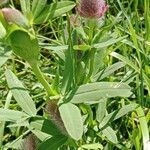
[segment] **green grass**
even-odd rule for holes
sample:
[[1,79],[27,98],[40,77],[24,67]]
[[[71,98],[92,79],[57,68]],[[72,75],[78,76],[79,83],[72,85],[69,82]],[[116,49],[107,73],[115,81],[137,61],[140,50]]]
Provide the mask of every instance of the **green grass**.
[[[22,12],[28,19],[30,24],[28,28],[24,28],[13,25],[7,25],[4,19],[0,17],[1,24],[6,28],[7,36],[0,40],[0,149],[19,149],[30,150],[33,145],[37,147],[32,149],[45,150],[84,150],[88,149],[119,150],[150,150],[150,63],[150,0],[108,0],[109,9],[103,18],[99,20],[98,26],[95,26],[96,22],[93,20],[83,18],[76,14],[76,1],[56,1],[34,0],[32,4],[32,0],[11,0],[6,6],[13,6]],[[77,19],[73,22],[72,13]]]

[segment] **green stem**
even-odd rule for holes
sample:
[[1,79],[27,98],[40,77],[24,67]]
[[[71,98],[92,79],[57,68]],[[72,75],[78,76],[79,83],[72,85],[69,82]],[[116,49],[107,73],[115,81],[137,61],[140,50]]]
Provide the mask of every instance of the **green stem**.
[[[84,83],[88,83],[89,82],[93,72],[94,68],[94,58],[96,50],[94,49],[90,49],[89,51],[88,58],[87,59],[89,60],[88,64],[89,62],[89,71],[87,76],[84,81]],[[89,39],[88,44],[91,45],[92,45],[93,35],[94,37],[94,30],[96,29],[95,22],[96,24],[95,20],[88,20],[89,32]]]
[[37,62],[31,62],[30,65],[31,66],[34,73],[41,84],[43,85],[47,92],[49,96],[55,96],[56,94],[52,89],[48,82],[46,80],[44,76],[39,67]]

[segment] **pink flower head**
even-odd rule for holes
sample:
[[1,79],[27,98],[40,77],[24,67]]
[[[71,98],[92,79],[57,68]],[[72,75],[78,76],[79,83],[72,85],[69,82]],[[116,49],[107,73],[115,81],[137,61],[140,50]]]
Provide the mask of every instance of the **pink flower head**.
[[16,9],[12,8],[3,8],[2,11],[4,17],[6,21],[10,24],[14,23],[21,26],[27,26],[28,24],[28,20],[27,19],[21,12]]
[[108,5],[106,4],[104,0],[81,0],[81,1],[77,9],[78,9],[80,16],[87,18],[99,18],[103,16],[108,9]]

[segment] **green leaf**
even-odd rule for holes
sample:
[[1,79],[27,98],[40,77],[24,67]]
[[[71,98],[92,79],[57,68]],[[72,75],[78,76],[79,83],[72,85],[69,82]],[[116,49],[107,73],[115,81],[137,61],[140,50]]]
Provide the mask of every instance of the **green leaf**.
[[55,124],[53,124],[50,120],[37,117],[34,117],[30,119],[30,126],[35,129],[40,130],[43,132],[54,136],[58,135],[62,134],[61,133],[57,127],[56,128]]
[[[112,52],[111,55],[112,56],[120,60],[131,67],[133,69],[138,73],[141,74],[141,72],[140,68],[139,68],[131,61],[127,58],[115,52]],[[150,92],[150,80],[148,76],[144,73],[144,71],[142,71],[143,73],[143,77],[145,81],[148,88],[149,94]]]
[[[74,75],[75,71],[74,64],[74,57],[73,53],[74,55],[73,42],[72,44],[73,40],[71,40],[69,41],[69,45],[68,49],[65,54],[65,65],[63,74],[63,78],[61,88],[61,92],[64,94],[68,92],[71,88],[72,84],[74,84]],[[72,34],[72,39],[74,39],[74,34]]]
[[65,60],[65,55],[64,51],[68,49],[68,45],[57,46],[53,45],[47,45],[45,43],[41,44],[41,46],[42,48],[50,50],[60,58],[63,60]]
[[47,0],[33,0],[32,5],[32,11],[34,18],[35,18],[40,15],[41,12],[44,8],[47,2]]
[[71,101],[73,103],[87,103],[93,101],[98,101],[102,98],[108,98],[121,96],[119,97],[129,97],[131,94],[130,88],[127,84],[123,83],[115,82],[94,82],[96,83],[91,83],[83,85],[82,85],[79,87]]
[[43,142],[39,145],[38,150],[58,150],[58,148],[64,144],[67,140],[68,138],[62,135],[58,135],[60,136],[55,136],[51,138],[50,138]]
[[20,3],[23,14],[25,14],[27,16],[30,12],[30,7],[31,5],[30,0],[20,0]]
[[139,73],[140,71],[138,67],[126,57],[123,56],[115,52],[112,52],[111,55],[112,56],[120,60],[126,64],[127,64],[132,68]]
[[6,79],[9,87],[10,88],[13,95],[15,99],[19,105],[23,110],[23,111],[32,116],[35,116],[36,114],[36,109],[35,104],[31,97],[29,95],[27,91],[22,84],[18,79],[13,73],[11,70],[6,70],[5,75],[6,75]]
[[18,111],[7,109],[0,108],[0,121],[10,121],[15,122],[20,120],[24,117],[28,117],[27,116],[25,113]]
[[75,27],[76,32],[77,30],[78,35],[82,37],[83,39],[88,40],[88,37],[84,31],[83,27],[82,26],[79,26]]
[[102,145],[98,143],[93,143],[95,144],[86,144],[81,146],[81,148],[89,150],[90,148],[90,150],[94,150],[103,149],[103,146]]
[[34,23],[39,24],[53,18],[60,16],[69,11],[73,8],[75,7],[75,3],[71,1],[64,1],[60,2],[53,3],[50,5],[46,6],[39,16],[40,17],[37,17],[34,21]]
[[34,135],[36,135],[37,138],[41,141],[45,141],[47,139],[53,137],[51,135],[41,131],[42,130],[33,129],[31,130]]
[[0,67],[8,60],[12,53],[11,51],[7,51],[1,48],[0,49]]
[[75,3],[72,1],[62,1],[58,3],[56,10],[53,17],[57,17],[69,11],[75,7]]
[[150,145],[150,142],[149,129],[145,115],[145,114],[142,108],[140,107],[138,107],[136,111],[138,115],[139,123],[141,124],[139,124],[141,129],[143,140],[143,150],[149,150],[150,146],[149,148]]
[[34,18],[34,23],[37,24],[45,23],[47,21],[52,19],[56,10],[56,9],[58,2],[54,3],[51,4],[46,6],[41,13],[41,15],[40,15],[36,18]]
[[132,104],[126,105],[119,109],[114,111],[113,112],[109,114],[105,117],[104,118],[101,123],[100,122],[99,128],[102,128],[109,123],[125,115],[130,112],[135,110],[138,105],[134,103]]
[[101,122],[104,117],[106,113],[106,107],[107,99],[103,98],[105,99],[103,99],[98,103],[98,107],[96,113],[96,120],[99,122]]
[[56,51],[60,51],[58,50],[64,51],[68,49],[68,45],[58,45],[60,46],[56,45],[52,45],[45,43],[40,43],[40,46],[43,48],[54,51],[55,52]]
[[20,30],[18,29],[13,31],[9,34],[9,38],[10,40],[11,46],[15,54],[21,57],[27,61],[32,61],[32,62],[37,60],[39,56],[40,50],[39,52],[39,47],[37,38],[29,33],[23,30]]
[[[103,69],[101,68],[104,68],[104,59],[106,50],[104,49],[99,50],[101,51],[96,51],[94,58],[93,71],[91,78],[91,82],[98,82],[99,77],[102,73],[102,72],[99,71]],[[96,76],[98,78],[95,78],[95,76]],[[100,74],[98,73],[100,72]],[[97,76],[95,75],[99,75]]]
[[115,131],[110,127],[108,127],[103,130],[102,131],[103,135],[111,142],[115,144],[119,143],[118,142],[118,141]]
[[112,64],[114,65],[109,66],[104,70],[101,71],[95,75],[94,75],[92,80],[96,81],[97,80],[101,80],[107,77],[108,77],[117,70],[125,66],[125,63],[121,62],[117,62],[117,63]]
[[65,127],[68,133],[73,139],[78,140],[82,137],[83,131],[83,124],[82,117],[80,111],[77,106],[74,105],[70,103],[65,103],[67,104],[62,104],[59,108],[60,114],[63,121]]
[[75,45],[72,47],[76,50],[78,50],[85,51],[90,50],[91,46],[84,44],[80,45]]
[[116,39],[113,38],[108,40],[109,41],[98,43],[93,45],[94,48],[102,48],[110,46],[116,43],[121,41],[127,37],[128,36],[122,36],[124,37],[120,37]]

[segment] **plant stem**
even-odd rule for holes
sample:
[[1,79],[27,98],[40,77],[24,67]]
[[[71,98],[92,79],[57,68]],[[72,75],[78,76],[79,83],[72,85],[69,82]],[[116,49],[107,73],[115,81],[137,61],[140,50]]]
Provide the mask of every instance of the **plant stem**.
[[47,92],[49,96],[53,96],[57,95],[57,93],[53,91],[51,87],[47,81],[46,80],[44,76],[39,67],[37,62],[30,62],[30,66],[31,66],[34,73],[41,84],[43,85]]
[[[89,71],[87,76],[85,80],[84,79],[84,83],[85,83],[89,82],[93,72],[94,68],[94,58],[96,50],[97,49],[93,49],[93,48],[89,50],[89,54],[87,59],[89,59]],[[91,45],[92,45],[93,35],[94,35],[94,31],[96,28],[95,24],[95,20],[88,20],[89,32],[89,39],[88,44]]]

